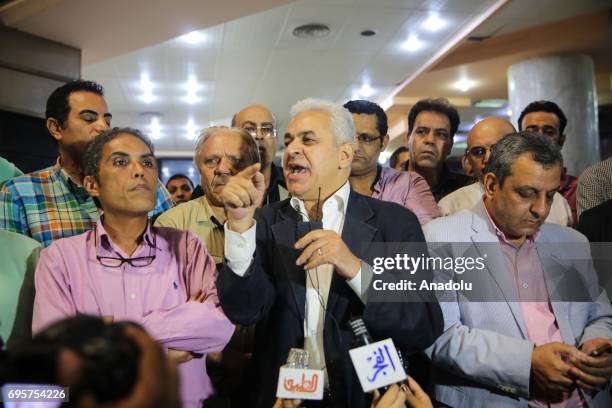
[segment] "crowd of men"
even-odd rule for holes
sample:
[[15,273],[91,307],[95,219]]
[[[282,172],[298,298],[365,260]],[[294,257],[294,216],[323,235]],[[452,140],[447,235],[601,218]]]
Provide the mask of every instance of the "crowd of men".
[[[271,407],[276,406],[351,407],[429,406],[470,407],[504,406],[557,407],[603,406],[612,373],[612,306],[591,261],[588,242],[612,242],[612,157],[589,168],[579,177],[567,174],[561,153],[568,119],[553,101],[535,101],[524,108],[516,127],[504,118],[486,117],[470,129],[460,175],[447,165],[460,119],[457,110],[444,99],[418,100],[408,115],[407,145],[392,154],[389,167],[378,162],[389,141],[387,117],[383,109],[371,101],[353,100],[341,105],[317,99],[300,100],[291,108],[289,125],[283,135],[282,167],[274,163],[279,141],[276,117],[265,105],[250,105],[236,112],[230,125],[205,128],[196,140],[193,158],[200,175],[198,186],[182,173],[161,184],[153,146],[146,135],[130,127],[111,128],[111,115],[101,85],[81,79],[61,86],[48,97],[45,125],[60,147],[56,165],[24,175],[0,157],[0,294],[0,335],[14,351],[54,329],[53,324],[77,315],[94,315],[110,325],[126,321],[137,323],[124,330],[140,349],[141,367],[132,394],[116,405],[145,406]],[[465,256],[465,243],[488,255],[477,283],[496,299],[466,301],[462,290],[446,292],[443,299],[426,290],[406,301],[383,301],[372,293],[372,247],[386,243],[426,243],[446,243],[432,248],[429,254],[452,259]],[[349,320],[360,316],[375,340],[390,338],[407,361],[410,376],[405,384],[374,395],[363,392],[349,354],[353,341]],[[308,350],[310,368],[324,371],[324,392],[322,401],[285,402],[275,398],[279,372],[291,348]],[[78,384],[79,356],[58,362],[59,381],[78,390],[72,403],[86,405],[94,397]],[[433,271],[433,279],[457,278],[454,271]]]

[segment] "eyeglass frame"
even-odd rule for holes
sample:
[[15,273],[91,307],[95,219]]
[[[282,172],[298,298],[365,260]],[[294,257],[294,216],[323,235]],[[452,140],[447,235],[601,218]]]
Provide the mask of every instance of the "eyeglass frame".
[[[122,266],[127,262],[131,266],[135,268],[139,268],[144,267],[151,265],[156,258],[156,254],[153,250],[153,255],[141,257],[125,258],[120,255],[117,259],[117,257],[110,257],[102,256],[98,255],[99,251],[97,240],[97,231],[94,227],[93,234],[94,232],[94,245],[96,249],[96,258],[99,263],[103,266],[113,268],[118,268]],[[149,241],[149,253],[151,253],[153,249],[157,249],[156,242],[157,234],[153,233],[153,241],[152,245]],[[106,259],[111,259],[117,261],[121,261],[120,265],[107,265],[102,262]],[[144,259],[149,259],[149,262],[143,265],[134,265],[132,261],[138,260],[142,260]]]
[[[257,139],[258,131],[261,136],[262,139],[271,139],[277,137],[277,130],[273,125],[271,126],[266,126],[268,125],[262,126],[254,126],[250,125],[247,127],[241,127],[254,138]],[[271,133],[267,134],[267,135],[263,133],[264,129],[271,129]],[[254,133],[246,129],[254,129]]]
[[[377,140],[379,140],[383,139],[384,136],[383,135],[379,136],[373,136],[369,134],[363,133],[356,135],[355,140],[361,143],[365,143],[365,144],[369,145],[373,143]],[[360,138],[365,136],[367,136],[372,139],[368,141],[361,140]]]

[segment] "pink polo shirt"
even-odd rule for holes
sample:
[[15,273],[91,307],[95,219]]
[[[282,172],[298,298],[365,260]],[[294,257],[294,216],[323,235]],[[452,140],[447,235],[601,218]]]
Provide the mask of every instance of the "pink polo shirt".
[[[538,346],[553,342],[563,342],[550,301],[545,281],[544,272],[539,258],[535,241],[539,232],[527,238],[520,247],[517,247],[508,240],[505,235],[495,224],[485,205],[485,210],[497,236],[509,270],[512,274],[516,287],[519,303],[529,340]],[[550,407],[559,408],[578,408],[583,406],[577,391],[575,389],[569,398],[559,403],[550,403],[534,400],[529,400],[529,407],[534,408]]]
[[[141,324],[163,347],[206,354],[221,351],[232,336],[234,327],[218,307],[218,301],[215,283],[217,274],[214,262],[199,238],[189,232],[167,228],[147,227],[142,242],[130,257],[111,241],[102,224],[99,220],[95,229],[76,236],[55,241],[42,252],[35,276],[36,295],[34,305],[32,327],[34,334],[57,320],[80,313],[98,316],[114,316],[114,321],[129,320]],[[214,391],[206,371],[205,356],[180,365],[182,406],[197,406]],[[143,267],[133,267],[126,262],[120,267],[105,267],[97,260],[97,256],[132,258],[153,255],[156,257],[150,265]],[[200,289],[207,295],[203,303],[186,301],[190,296]]]

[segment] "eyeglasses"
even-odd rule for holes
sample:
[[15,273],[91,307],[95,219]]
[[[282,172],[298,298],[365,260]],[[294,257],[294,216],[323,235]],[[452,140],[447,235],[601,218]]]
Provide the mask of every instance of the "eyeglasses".
[[485,156],[487,152],[491,150],[491,148],[490,147],[478,146],[474,146],[470,148],[467,148],[465,153],[467,157],[467,155],[471,155],[478,158],[483,157]]
[[254,138],[257,138],[257,130],[259,130],[262,138],[266,139],[276,137],[278,131],[273,127],[268,125],[258,126],[253,126],[249,125],[242,128],[245,130]]
[[[130,266],[135,267],[144,267],[149,265],[155,260],[156,256],[153,251],[157,248],[156,245],[156,234],[154,234],[153,244],[149,246],[149,256],[137,257],[129,258],[125,258],[119,255],[118,257],[113,257],[101,256],[97,255],[96,258],[101,265],[108,267],[116,268],[120,267],[127,262]],[[94,229],[94,244],[97,252],[98,251],[97,240],[97,233]]]
[[358,134],[356,137],[357,141],[361,143],[368,144],[370,144],[382,138],[382,136],[374,136],[367,134]]

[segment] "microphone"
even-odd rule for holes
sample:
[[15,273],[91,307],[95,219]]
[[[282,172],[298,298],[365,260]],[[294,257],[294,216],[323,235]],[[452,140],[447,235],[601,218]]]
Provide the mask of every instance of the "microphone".
[[277,398],[311,400],[322,400],[324,388],[324,370],[308,369],[309,354],[305,349],[291,348],[287,359],[287,363],[280,368],[276,394]]
[[354,340],[356,347],[349,350],[349,353],[361,385],[364,392],[370,392],[376,389],[380,389],[382,395],[388,386],[394,383],[403,382],[407,377],[401,354],[396,348],[391,338],[380,341],[374,342],[362,318],[357,316],[349,321],[349,325],[353,333]]

